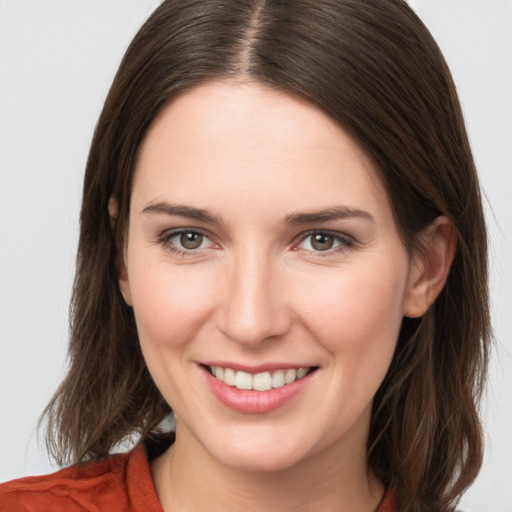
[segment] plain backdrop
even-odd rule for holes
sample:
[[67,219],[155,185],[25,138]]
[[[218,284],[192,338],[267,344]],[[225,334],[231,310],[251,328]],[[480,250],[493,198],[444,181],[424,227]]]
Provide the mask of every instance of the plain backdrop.
[[[73,275],[82,177],[92,133],[104,99],[124,50],[143,21],[160,2],[153,0],[0,0],[0,481],[53,470],[43,449],[37,446],[36,421],[64,373],[67,337],[67,311]],[[492,312],[496,338],[489,389],[483,414],[487,439],[486,459],[481,475],[461,502],[464,512],[512,512],[512,257],[512,0],[409,0],[436,38],[451,68],[458,87],[484,191],[491,241]]]

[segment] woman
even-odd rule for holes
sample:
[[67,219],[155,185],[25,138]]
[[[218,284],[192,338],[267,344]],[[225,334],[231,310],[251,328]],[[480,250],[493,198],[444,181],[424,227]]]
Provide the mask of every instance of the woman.
[[[172,1],[164,2],[141,29],[125,55],[102,112],[92,145],[85,177],[78,262],[73,301],[69,372],[46,411],[50,450],[61,463],[83,462],[53,475],[20,480],[2,486],[0,502],[12,510],[142,510],[273,510],[450,511],[479,471],[483,444],[476,408],[485,374],[489,338],[485,230],[476,174],[455,90],[440,52],[425,27],[402,1]],[[117,444],[136,434],[141,438],[131,453],[108,457]],[[175,434],[160,426],[173,410],[176,418]]]

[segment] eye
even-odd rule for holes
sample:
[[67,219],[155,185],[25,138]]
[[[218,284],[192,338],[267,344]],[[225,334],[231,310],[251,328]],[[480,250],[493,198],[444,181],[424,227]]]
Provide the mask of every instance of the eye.
[[188,250],[192,250],[196,249],[201,248],[205,238],[203,234],[192,232],[185,232],[175,236],[174,238],[179,240],[179,245],[184,248]]
[[349,249],[354,244],[351,238],[340,233],[320,232],[313,232],[305,235],[300,243],[296,247],[297,249],[301,249],[313,252],[336,252]]
[[204,234],[198,231],[187,229],[181,229],[165,233],[160,236],[159,240],[166,248],[172,252],[181,254],[188,253],[214,246],[213,242]]

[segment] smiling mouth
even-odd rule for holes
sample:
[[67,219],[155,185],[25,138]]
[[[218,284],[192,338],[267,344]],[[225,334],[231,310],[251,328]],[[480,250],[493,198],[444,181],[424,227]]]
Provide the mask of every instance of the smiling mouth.
[[281,369],[253,374],[242,371],[236,371],[231,368],[227,368],[212,366],[205,366],[211,375],[228,386],[236,388],[240,390],[267,391],[285,386],[303,378],[317,369],[318,367],[304,367],[293,369]]

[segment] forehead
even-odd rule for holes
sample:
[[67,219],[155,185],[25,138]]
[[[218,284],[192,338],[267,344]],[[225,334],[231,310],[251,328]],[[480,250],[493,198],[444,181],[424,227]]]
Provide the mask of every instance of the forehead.
[[323,207],[341,204],[377,209],[389,206],[386,192],[376,171],[364,153],[337,123],[310,102],[282,91],[251,83],[210,82],[195,88],[174,99],[159,115],[150,127],[140,148],[133,188],[134,198],[149,201],[161,198],[171,200],[193,197],[200,207],[215,210],[218,206],[215,201],[230,196],[230,203],[252,204],[256,201],[272,206],[272,211],[277,211],[281,205],[285,208]]

